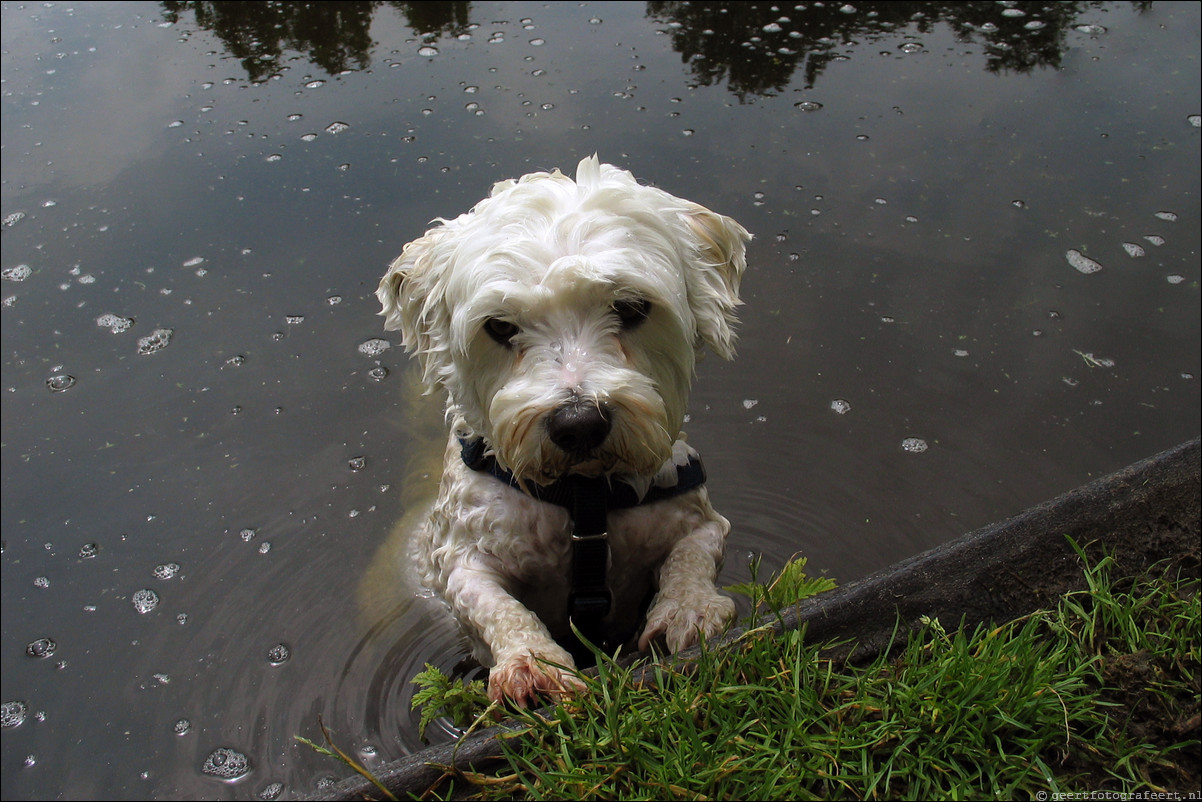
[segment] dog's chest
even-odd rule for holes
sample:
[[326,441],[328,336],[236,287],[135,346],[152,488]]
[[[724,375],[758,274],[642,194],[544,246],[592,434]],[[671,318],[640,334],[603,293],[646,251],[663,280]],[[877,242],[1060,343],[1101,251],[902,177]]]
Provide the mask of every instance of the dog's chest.
[[[668,501],[644,507],[612,511],[608,515],[608,558],[605,575],[612,599],[611,613],[606,617],[606,626],[610,633],[633,633],[644,612],[650,593],[656,587],[658,571],[674,544],[686,533],[678,509]],[[534,611],[556,637],[570,637],[567,620],[569,597],[572,591],[572,524],[565,510],[538,503],[539,509],[533,510],[525,528],[516,530],[527,534],[495,544],[498,556],[503,556],[505,571],[514,579],[513,594],[529,609]]]
[[[572,564],[572,519],[565,508],[522,497],[510,502],[500,517],[480,535],[479,548],[499,560],[503,571],[523,584],[568,588]],[[633,575],[642,575],[660,565],[674,543],[687,533],[688,528],[678,506],[670,502],[658,502],[645,506],[610,511],[607,516],[609,559],[607,570],[611,585],[626,584]]]

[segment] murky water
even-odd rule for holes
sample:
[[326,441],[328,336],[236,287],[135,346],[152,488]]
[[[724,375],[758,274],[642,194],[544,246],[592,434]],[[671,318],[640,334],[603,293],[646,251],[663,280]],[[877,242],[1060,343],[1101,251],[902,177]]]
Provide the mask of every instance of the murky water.
[[314,790],[344,771],[293,739],[321,740],[320,723],[370,767],[419,747],[408,682],[426,661],[452,670],[463,655],[450,622],[406,583],[396,532],[429,483],[429,443],[439,440],[437,411],[406,395],[408,358],[381,326],[373,291],[387,263],[435,217],[463,212],[498,179],[575,162],[594,151],[652,183],[733,216],[753,232],[738,360],[700,365],[689,434],[706,459],[715,503],[734,523],[724,581],[745,579],[747,554],[762,553],[769,569],[799,551],[837,580],[852,580],[1199,434],[1199,6],[1195,3],[729,3],[346,3],[330,4],[3,4],[3,451],[3,798],[285,798]]

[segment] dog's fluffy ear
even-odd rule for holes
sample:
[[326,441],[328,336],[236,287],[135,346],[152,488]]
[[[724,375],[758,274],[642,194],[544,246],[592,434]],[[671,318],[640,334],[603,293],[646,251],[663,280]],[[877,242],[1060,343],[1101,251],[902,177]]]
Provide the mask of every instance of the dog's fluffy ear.
[[450,315],[443,300],[444,291],[441,285],[442,267],[439,263],[446,258],[437,246],[447,231],[439,227],[429,231],[421,238],[407,244],[398,258],[394,260],[379,284],[376,294],[382,306],[381,315],[385,317],[384,328],[390,331],[401,330],[403,347],[417,354],[422,365],[424,383],[431,389],[450,371],[449,343]]
[[739,298],[740,281],[746,268],[745,242],[752,240],[751,234],[733,219],[716,213],[696,204],[691,204],[682,217],[693,237],[699,258],[695,270],[689,272],[686,278],[689,303],[695,318],[699,337],[719,356],[728,360],[734,357],[736,307],[742,303]]

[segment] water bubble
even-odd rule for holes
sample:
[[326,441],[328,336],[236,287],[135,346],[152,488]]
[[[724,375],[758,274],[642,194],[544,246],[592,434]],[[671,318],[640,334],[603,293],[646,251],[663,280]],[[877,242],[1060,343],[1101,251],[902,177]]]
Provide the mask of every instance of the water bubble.
[[153,570],[153,574],[157,579],[164,580],[168,580],[174,578],[178,573],[181,567],[176,563],[167,563],[157,565]]
[[380,338],[372,338],[361,343],[358,347],[360,353],[373,358],[379,355],[391,347],[391,343],[387,340]]
[[843,399],[833,399],[830,404],[830,409],[840,415],[846,415],[851,409],[850,403]]
[[48,577],[43,576],[39,576],[34,579],[33,583],[35,587],[45,589],[50,587],[50,582]]
[[1001,16],[1006,17],[1017,18],[1026,16],[1026,12],[1020,9],[1014,8],[1006,8],[1001,11]]
[[1153,215],[1158,218],[1170,222],[1175,222],[1179,219],[1176,213],[1168,211],[1158,211]]
[[52,392],[62,392],[67,390],[76,384],[76,378],[68,374],[57,374],[46,379],[46,386]]
[[919,438],[912,437],[903,439],[901,445],[902,450],[911,453],[920,453],[924,452],[928,449],[928,445],[925,440]]
[[95,320],[98,327],[109,329],[114,334],[119,334],[128,330],[136,321],[132,318],[126,318],[113,314],[106,313],[100,316]]
[[336,295],[331,295],[326,299],[328,305],[333,306],[340,304],[343,301],[342,296]]
[[422,56],[431,57],[439,55],[439,50],[433,46],[427,45],[418,49],[418,55]]
[[203,263],[206,261],[204,257],[199,256],[195,256],[183,262],[182,265],[184,267],[193,267]]
[[0,278],[7,281],[20,282],[25,280],[31,275],[32,270],[28,264],[21,264],[0,271]]
[[1195,114],[1187,116],[1187,120],[1190,125],[1194,127],[1202,127],[1202,115]]
[[1024,29],[1029,30],[1040,30],[1046,27],[1047,23],[1039,20],[1033,20],[1024,24]]
[[920,43],[914,42],[908,42],[902,45],[898,48],[904,53],[911,54],[921,52],[923,47]]
[[1124,242],[1122,245],[1123,249],[1133,258],[1143,257],[1145,254],[1145,249],[1141,246],[1137,244],[1128,242]]
[[25,218],[26,214],[21,211],[17,211],[4,216],[1,225],[5,228],[10,228]]
[[85,559],[90,559],[96,557],[99,549],[98,544],[94,543],[87,543],[80,548],[79,557]]
[[245,355],[239,354],[231,357],[225,360],[224,366],[235,367],[241,367],[246,361]]
[[257,530],[250,528],[244,528],[240,533],[240,538],[245,542],[249,542],[254,539],[257,533]]
[[1163,237],[1156,235],[1148,235],[1143,237],[1146,241],[1153,245],[1158,247],[1164,245],[1166,241]]
[[191,723],[189,719],[185,718],[181,718],[174,723],[172,728],[174,735],[181,736],[188,734],[191,730]]
[[953,355],[959,358],[963,358],[969,356],[969,351],[962,349],[953,349]]
[[367,372],[368,377],[377,382],[382,381],[389,375],[389,369],[383,366],[376,366]]
[[351,126],[347,123],[339,121],[334,121],[325,128],[326,133],[336,135],[349,129]]
[[138,340],[137,345],[137,352],[141,355],[148,355],[163,349],[169,344],[174,332],[173,329],[165,328],[161,328],[155,330],[149,335]]
[[209,754],[201,769],[203,773],[224,780],[235,780],[244,776],[250,771],[250,763],[247,756],[229,747],[219,747]]
[[287,325],[298,325],[304,322],[306,316],[302,315],[285,315],[285,321]]
[[1083,274],[1091,274],[1102,270],[1102,265],[1095,261],[1085,256],[1078,251],[1070,248],[1066,253],[1066,258],[1070,265]]
[[26,703],[16,700],[2,702],[4,703],[0,704],[0,727],[5,728],[14,728],[21,725],[27,719],[28,709]]
[[257,551],[261,554],[266,554],[270,551],[271,547],[271,543],[264,540],[259,546]]
[[303,115],[299,113],[294,113],[287,115],[286,120],[290,122],[298,121],[303,118]]
[[257,798],[266,802],[272,802],[280,797],[284,789],[284,783],[277,781],[271,781],[258,792]]
[[188,621],[188,614],[181,612],[176,617],[177,623],[181,625],[186,625]]
[[365,468],[366,462],[366,458],[363,456],[352,457],[348,462],[348,467],[353,471],[359,471]]
[[1073,348],[1073,352],[1080,356],[1088,367],[1095,368],[1110,368],[1114,367],[1116,363],[1113,359],[1102,357],[1096,357],[1092,352],[1083,352]]
[[291,650],[285,643],[278,643],[271,647],[267,653],[267,660],[272,665],[278,666],[288,661],[291,656]]
[[274,153],[269,155],[265,157],[265,161],[272,163],[280,161],[283,157],[282,154]]
[[320,79],[312,80],[304,84],[305,88],[309,88],[311,89],[318,88],[324,85],[325,81]]
[[1095,24],[1083,24],[1073,27],[1078,32],[1093,35],[1099,35],[1107,33],[1107,28],[1101,25]]
[[759,402],[758,399],[743,399],[742,405],[745,409],[749,410],[757,406]]
[[545,44],[545,39],[539,38],[534,38],[529,41],[529,45],[537,47]]
[[1175,285],[1183,283],[1185,281],[1185,277],[1181,275],[1177,274],[1171,274],[1166,277],[1166,281],[1171,284]]
[[1027,203],[1021,199],[1017,199],[1013,201],[1012,200],[1011,205],[1016,208],[1023,209],[1028,208]]
[[152,590],[145,588],[137,591],[131,596],[131,601],[136,611],[141,614],[146,614],[158,606],[160,600],[158,595]]
[[300,138],[305,142],[310,142],[315,141],[319,136],[315,133],[310,132],[310,133],[303,134]]
[[53,655],[58,645],[51,638],[40,638],[28,644],[26,648],[26,653],[29,657],[41,659]]
[[794,104],[794,107],[802,111],[809,112],[817,111],[823,108],[823,104],[813,101],[801,101]]
[[165,685],[170,683],[170,677],[167,673],[159,672],[152,675],[152,678],[160,684]]

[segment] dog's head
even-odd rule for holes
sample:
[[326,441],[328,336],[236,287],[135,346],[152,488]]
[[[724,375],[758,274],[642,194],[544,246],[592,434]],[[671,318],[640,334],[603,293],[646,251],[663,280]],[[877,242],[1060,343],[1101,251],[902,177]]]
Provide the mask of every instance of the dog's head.
[[735,315],[749,232],[733,220],[653,187],[639,185],[630,173],[601,163],[594,156],[580,161],[575,181],[554,170],[496,184],[489,197],[455,220],[440,219],[423,237],[406,245],[378,286],[387,330],[401,330],[405,346],[419,356],[427,385],[447,389],[452,414],[493,447],[499,462],[521,479],[543,484],[570,473],[651,475],[671,456],[671,447],[682,424],[698,346],[703,343],[724,359],[733,357]]

